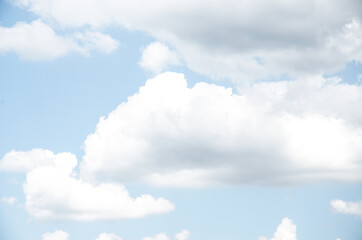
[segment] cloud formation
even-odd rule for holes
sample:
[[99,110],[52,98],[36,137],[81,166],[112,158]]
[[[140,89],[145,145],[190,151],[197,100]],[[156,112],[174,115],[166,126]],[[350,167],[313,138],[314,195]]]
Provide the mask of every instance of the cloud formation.
[[48,150],[37,149],[27,152],[10,151],[0,161],[0,169],[4,171],[22,171],[27,173],[24,191],[26,198],[26,207],[30,215],[37,219],[52,219],[85,220],[133,218],[172,211],[174,207],[169,201],[147,195],[132,198],[121,183],[144,183],[160,186],[185,187],[200,187],[220,185],[289,185],[324,181],[361,182],[362,157],[362,114],[359,110],[362,97],[362,86],[339,83],[339,79],[318,77],[307,79],[254,84],[239,94],[233,93],[231,89],[201,82],[190,88],[182,74],[168,72],[148,80],[140,90],[119,106],[106,117],[101,118],[94,133],[89,135],[84,143],[84,155],[79,167],[80,177],[76,174],[77,158],[71,153],[55,154]]
[[79,32],[72,35],[64,36],[56,34],[52,28],[41,20],[36,20],[30,23],[20,22],[9,28],[3,27],[0,26],[0,53],[13,52],[17,53],[21,59],[28,60],[50,60],[67,54],[72,52],[79,53],[86,56],[89,55],[90,51],[95,50],[105,53],[109,53],[115,50],[118,46],[118,42],[111,37],[102,33],[89,31],[84,33]]
[[69,240],[69,234],[63,231],[58,230],[51,233],[44,233],[42,236],[42,240]]
[[[54,154],[48,150],[36,149],[28,152],[12,152],[6,155],[1,161],[3,163],[8,163],[9,169],[21,170],[25,169],[28,170],[23,188],[26,200],[25,207],[29,214],[36,219],[59,220],[75,220],[80,221],[103,220],[112,220],[126,218],[138,218],[156,214],[165,213],[173,210],[174,206],[169,201],[162,198],[155,198],[149,195],[142,195],[136,198],[132,198],[122,184],[108,183],[93,185],[82,180],[76,177],[75,167],[77,166],[77,159],[72,153],[64,153]],[[21,168],[21,163],[26,166]]]
[[361,21],[362,17],[362,3],[358,0],[337,1],[299,0],[292,2],[281,0],[271,2],[266,0],[248,1],[231,0],[210,2],[205,0],[195,1],[139,1],[135,4],[131,1],[94,0],[90,1],[80,0],[73,1],[49,0],[12,0],[18,5],[32,12],[45,20],[55,22],[65,27],[76,28],[87,26],[98,28],[116,24],[121,26],[146,32],[159,41],[166,43],[176,49],[185,60],[189,68],[201,73],[218,78],[228,77],[236,81],[243,81],[247,79],[264,78],[286,74],[293,76],[327,73],[343,68],[345,64],[353,60],[361,62],[362,49],[361,45],[362,33]]
[[153,237],[145,237],[141,239],[143,240],[170,240],[168,236],[164,233],[159,233],[161,234],[158,234]]
[[[43,240],[69,240],[69,234],[63,231],[58,230],[52,233],[47,233],[43,234],[42,239]],[[119,236],[113,233],[101,233],[97,238],[96,240],[121,240],[123,239]],[[175,240],[189,240],[190,232],[186,230],[184,230],[181,232],[176,234],[175,236]],[[143,240],[170,240],[170,239],[165,233],[161,233],[159,234],[158,234],[154,237],[145,237],[141,239]]]
[[358,202],[351,202],[353,201],[348,202],[341,200],[332,200],[330,203],[330,204],[334,211],[344,214],[355,215],[361,217],[362,217],[362,201]]
[[16,151],[14,150],[6,153],[0,161],[0,171],[17,172],[23,172],[25,173],[37,167],[44,166],[48,166],[53,164],[56,158],[61,158],[65,155],[66,158],[68,154],[55,154],[49,150],[37,148],[30,151]]
[[[287,218],[284,218],[277,228],[275,233],[274,234],[273,238],[270,239],[273,240],[297,240],[296,233],[297,226],[296,228],[296,226],[291,219]],[[259,240],[268,240],[268,238],[264,237],[260,237]]]
[[[182,232],[175,234],[174,240],[189,240],[189,238],[191,234],[188,230],[183,230]],[[170,240],[170,238],[164,233],[160,233],[152,237],[145,237],[141,239],[143,240]]]
[[171,50],[164,44],[160,42],[154,42],[150,44],[142,51],[142,57],[140,63],[139,61],[140,66],[146,70],[151,72],[154,74],[158,74],[165,70],[169,65],[176,65],[180,64],[180,61],[178,56],[176,52]]
[[111,233],[101,233],[96,240],[122,240],[122,238],[115,234]]
[[359,110],[362,97],[362,86],[340,84],[337,79],[314,78],[291,82],[287,81],[255,84],[241,94],[233,94],[231,89],[205,83],[198,83],[189,89],[183,75],[174,73],[165,73],[147,81],[136,94],[120,105],[106,117],[101,118],[94,133],[89,135],[84,143],[85,154],[80,166],[81,178],[89,180],[131,182],[142,182],[160,186],[196,187],[223,184],[283,185],[323,181],[361,181],[362,157],[362,114]]
[[187,230],[184,230],[179,233],[175,234],[175,240],[188,240],[190,237],[191,233]]

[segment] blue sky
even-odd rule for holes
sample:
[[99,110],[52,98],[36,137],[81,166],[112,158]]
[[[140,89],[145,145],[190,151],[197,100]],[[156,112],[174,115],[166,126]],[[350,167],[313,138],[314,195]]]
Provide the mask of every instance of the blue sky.
[[0,2],[0,239],[11,240],[194,240],[198,239],[263,240],[329,239],[344,240],[358,240],[362,238],[362,109],[362,14],[362,4],[358,1],[256,1],[252,3],[244,1],[142,1],[135,3],[127,1],[105,1],[13,0]]

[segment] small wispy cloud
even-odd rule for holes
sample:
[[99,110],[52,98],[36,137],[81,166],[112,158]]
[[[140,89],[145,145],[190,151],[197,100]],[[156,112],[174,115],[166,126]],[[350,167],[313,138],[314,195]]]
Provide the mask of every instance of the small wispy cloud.
[[104,53],[110,53],[117,49],[119,43],[110,36],[102,33],[89,31],[85,32],[77,32],[73,34],[64,36],[58,34],[47,24],[40,20],[35,20],[29,23],[19,22],[11,27],[0,27],[0,53],[15,52],[22,60],[36,61],[51,60],[65,55],[71,53],[79,53],[85,56],[89,55],[91,51],[95,50]]
[[0,200],[0,202],[2,202],[9,205],[13,205],[17,202],[17,198],[13,197],[2,197]]
[[330,204],[333,210],[339,213],[351,215],[355,215],[361,217],[362,217],[362,201],[345,201],[337,199],[331,201]]

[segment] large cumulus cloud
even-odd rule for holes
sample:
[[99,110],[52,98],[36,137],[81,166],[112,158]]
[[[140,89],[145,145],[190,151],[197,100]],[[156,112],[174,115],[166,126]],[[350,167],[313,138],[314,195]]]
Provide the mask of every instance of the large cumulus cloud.
[[222,184],[290,184],[320,181],[361,181],[360,173],[362,166],[362,151],[360,147],[362,143],[361,112],[358,110],[361,102],[362,90],[361,86],[349,85],[338,83],[338,79],[313,78],[290,82],[261,83],[244,90],[243,94],[233,94],[231,89],[205,83],[198,83],[189,89],[182,74],[165,73],[147,81],[137,94],[130,97],[106,117],[101,118],[94,133],[88,136],[84,144],[85,153],[80,169],[82,178],[89,180],[109,180],[125,182],[144,182],[157,185],[178,186],[204,186]]

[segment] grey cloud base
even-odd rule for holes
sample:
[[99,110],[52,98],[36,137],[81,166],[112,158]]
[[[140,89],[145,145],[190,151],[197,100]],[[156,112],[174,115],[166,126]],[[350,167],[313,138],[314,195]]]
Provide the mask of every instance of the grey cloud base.
[[362,51],[361,47],[362,31],[362,3],[358,0],[332,0],[326,1],[308,0],[286,1],[282,0],[272,1],[259,0],[253,1],[230,0],[224,1],[177,1],[173,0],[167,1],[158,0],[154,1],[126,1],[99,0],[89,1],[77,0],[65,6],[61,0],[13,0],[14,3],[29,10],[41,18],[68,28],[76,29],[87,26],[99,29],[108,26],[117,25],[146,32],[159,41],[167,43],[176,50],[185,62],[188,68],[215,78],[228,78],[238,82],[249,81],[287,74],[293,77],[329,73],[343,68],[348,62],[353,61],[361,62]]

